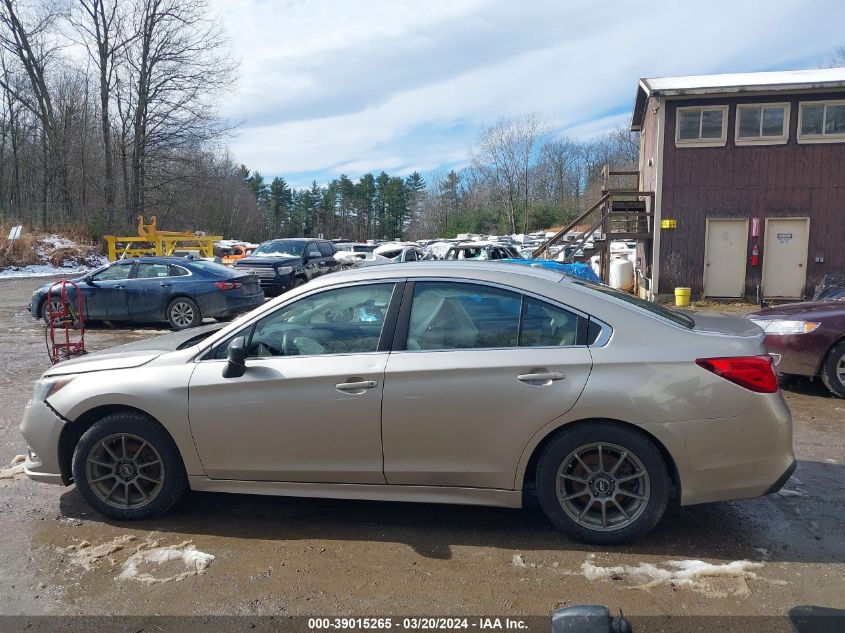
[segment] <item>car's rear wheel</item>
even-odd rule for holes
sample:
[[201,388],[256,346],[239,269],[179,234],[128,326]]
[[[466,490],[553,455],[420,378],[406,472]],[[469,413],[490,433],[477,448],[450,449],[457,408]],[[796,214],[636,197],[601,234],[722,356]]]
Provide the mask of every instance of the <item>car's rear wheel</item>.
[[166,316],[171,327],[175,330],[180,330],[200,325],[202,321],[202,316],[198,306],[195,301],[187,297],[178,297],[172,301],[168,306]]
[[144,519],[160,515],[170,508],[183,494],[187,486],[187,478],[178,450],[170,437],[157,423],[140,413],[120,412],[105,417],[85,432],[76,447],[72,458],[72,472],[77,488],[89,504],[101,514],[120,520]]
[[544,512],[552,523],[576,540],[592,544],[611,545],[632,541],[649,532],[660,520],[668,503],[670,482],[667,466],[658,448],[649,438],[635,430],[610,422],[596,422],[577,425],[563,431],[546,446],[538,461],[536,476],[537,495]]
[[830,392],[839,397],[845,398],[845,341],[840,341],[838,344],[834,345],[827,355],[822,365],[820,375],[823,383]]

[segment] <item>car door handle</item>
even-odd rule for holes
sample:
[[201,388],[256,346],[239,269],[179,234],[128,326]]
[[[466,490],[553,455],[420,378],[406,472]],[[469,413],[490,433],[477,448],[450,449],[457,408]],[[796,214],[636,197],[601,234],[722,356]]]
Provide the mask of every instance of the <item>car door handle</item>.
[[173,284],[169,283],[159,283],[160,287],[169,287]]
[[115,289],[124,289],[127,287],[124,285],[116,285],[112,287]]
[[519,381],[528,383],[539,382],[546,382],[544,383],[563,380],[566,375],[562,372],[540,372],[536,373],[531,373],[521,374],[517,377]]
[[373,388],[377,386],[377,382],[370,380],[364,380],[360,381],[355,381],[336,384],[336,389],[343,391],[361,391]]

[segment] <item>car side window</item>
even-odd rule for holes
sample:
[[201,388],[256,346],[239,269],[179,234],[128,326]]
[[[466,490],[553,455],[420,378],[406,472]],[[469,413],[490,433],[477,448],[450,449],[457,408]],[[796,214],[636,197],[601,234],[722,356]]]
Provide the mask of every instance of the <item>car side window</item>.
[[333,256],[334,252],[332,245],[328,242],[318,242],[317,246],[320,252],[323,257],[329,257]]
[[189,271],[181,266],[175,265],[170,265],[170,276],[185,276],[189,275]]
[[125,263],[121,263],[110,266],[93,277],[93,280],[97,281],[120,280],[128,279],[132,269],[132,262]]
[[171,266],[168,264],[154,263],[139,263],[136,273],[136,278],[141,279],[145,279],[162,277],[166,277],[170,276]]
[[578,340],[579,327],[584,327],[584,319],[569,311],[526,296],[523,302],[519,347],[569,346],[576,345]]
[[517,347],[521,306],[521,296],[516,293],[480,285],[444,282],[417,282],[415,286],[408,331],[407,350],[433,350]]
[[309,243],[306,248],[305,254],[309,258],[318,258],[322,256],[316,244],[314,243]]
[[258,321],[252,330],[248,344],[248,358],[276,356],[295,356],[376,352],[393,290],[394,283],[380,283],[354,286],[331,290],[308,296],[282,308]]

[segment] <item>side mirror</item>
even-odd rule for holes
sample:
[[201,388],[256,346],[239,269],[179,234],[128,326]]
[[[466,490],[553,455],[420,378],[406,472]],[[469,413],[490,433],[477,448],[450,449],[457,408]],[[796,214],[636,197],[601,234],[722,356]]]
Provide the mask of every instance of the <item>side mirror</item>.
[[90,278],[85,279],[84,282],[87,285],[91,286],[95,286],[96,284],[95,280],[94,279],[89,277]]
[[222,374],[224,378],[233,378],[243,376],[246,370],[246,356],[247,354],[245,337],[237,337],[230,342],[227,349],[227,363]]

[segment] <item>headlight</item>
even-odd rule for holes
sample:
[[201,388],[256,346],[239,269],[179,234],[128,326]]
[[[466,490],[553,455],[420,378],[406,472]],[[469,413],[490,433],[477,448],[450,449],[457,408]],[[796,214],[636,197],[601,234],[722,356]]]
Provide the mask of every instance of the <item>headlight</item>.
[[32,400],[34,402],[42,402],[69,384],[76,376],[71,375],[52,378],[43,378],[38,380],[35,385]]
[[275,269],[278,275],[282,276],[291,274],[293,271],[293,267],[289,266],[281,266]]
[[803,334],[813,332],[820,326],[820,322],[815,322],[799,320],[766,320],[750,319],[763,329],[766,334],[779,335],[788,335]]

